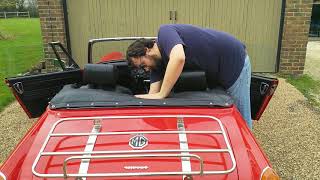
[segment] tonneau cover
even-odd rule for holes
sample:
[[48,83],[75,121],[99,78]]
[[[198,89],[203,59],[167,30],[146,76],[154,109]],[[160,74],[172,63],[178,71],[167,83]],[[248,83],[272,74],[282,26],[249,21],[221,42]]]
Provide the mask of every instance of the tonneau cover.
[[215,89],[204,91],[192,91],[176,93],[172,93],[169,97],[162,100],[151,100],[135,98],[133,95],[129,94],[122,93],[115,91],[109,91],[101,89],[92,89],[85,86],[79,88],[75,88],[71,85],[66,85],[51,101],[49,104],[50,109],[64,108],[68,108],[109,107],[128,107],[163,106],[191,106],[210,107],[212,106],[229,107],[233,104],[233,100],[224,90],[220,89]]

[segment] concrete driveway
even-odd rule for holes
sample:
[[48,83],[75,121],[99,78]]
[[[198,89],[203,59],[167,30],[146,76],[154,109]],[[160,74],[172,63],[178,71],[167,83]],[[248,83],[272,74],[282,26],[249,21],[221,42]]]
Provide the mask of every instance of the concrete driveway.
[[320,41],[309,41],[307,47],[306,60],[305,64],[305,68],[304,73],[309,75],[313,78],[317,80],[320,80]]

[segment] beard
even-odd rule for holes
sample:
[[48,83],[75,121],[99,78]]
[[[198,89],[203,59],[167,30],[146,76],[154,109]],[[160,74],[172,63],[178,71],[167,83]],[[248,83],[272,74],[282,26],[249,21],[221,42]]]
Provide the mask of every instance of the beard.
[[151,70],[155,70],[159,69],[162,65],[162,59],[156,56],[157,55],[153,55],[149,57],[150,61],[152,62],[152,66],[150,66],[150,68]]

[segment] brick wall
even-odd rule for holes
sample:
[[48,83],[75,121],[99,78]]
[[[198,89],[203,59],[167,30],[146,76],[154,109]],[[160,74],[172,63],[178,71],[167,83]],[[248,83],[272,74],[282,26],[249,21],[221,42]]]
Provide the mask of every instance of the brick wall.
[[56,58],[52,50],[48,44],[48,42],[56,41],[60,41],[66,48],[66,36],[64,24],[64,18],[62,1],[60,0],[38,0],[38,6],[41,28],[42,32],[42,36],[45,58],[46,61],[48,66],[52,66],[52,58]]
[[305,62],[307,42],[308,42],[308,35],[309,31],[313,0],[286,0],[286,6],[283,32],[281,53],[280,56],[280,72],[286,74],[292,74],[299,75],[303,73]]

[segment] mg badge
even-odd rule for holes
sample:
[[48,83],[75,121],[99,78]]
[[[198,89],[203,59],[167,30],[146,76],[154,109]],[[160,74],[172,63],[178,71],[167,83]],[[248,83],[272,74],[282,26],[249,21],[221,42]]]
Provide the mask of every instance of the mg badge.
[[129,140],[129,145],[134,149],[141,149],[148,145],[148,139],[142,135],[140,134],[141,135],[136,135]]

